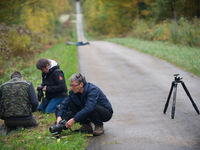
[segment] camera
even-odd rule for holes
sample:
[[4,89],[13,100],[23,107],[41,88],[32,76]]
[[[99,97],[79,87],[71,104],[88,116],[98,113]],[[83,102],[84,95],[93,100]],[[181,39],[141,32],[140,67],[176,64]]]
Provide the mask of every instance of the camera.
[[42,90],[44,86],[39,86],[38,88],[37,86],[38,96],[38,100],[41,101],[44,95]]
[[60,124],[55,125],[50,127],[49,130],[52,134],[56,135],[61,133],[63,131],[61,130],[66,130],[67,129],[65,125],[66,124],[66,120],[62,120],[58,123]]

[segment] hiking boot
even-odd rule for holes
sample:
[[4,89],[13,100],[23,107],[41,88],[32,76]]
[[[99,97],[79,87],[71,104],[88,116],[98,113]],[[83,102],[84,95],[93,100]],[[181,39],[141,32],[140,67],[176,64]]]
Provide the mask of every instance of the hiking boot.
[[93,129],[92,128],[91,123],[87,123],[89,124],[82,124],[81,129],[80,127],[79,132],[88,133],[90,134],[93,133]]
[[95,125],[95,129],[93,133],[94,136],[98,136],[104,133],[104,129],[103,125]]

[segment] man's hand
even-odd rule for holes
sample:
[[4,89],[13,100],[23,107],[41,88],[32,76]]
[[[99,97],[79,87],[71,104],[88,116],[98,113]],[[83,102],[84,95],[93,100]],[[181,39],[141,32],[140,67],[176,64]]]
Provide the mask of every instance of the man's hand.
[[57,124],[59,124],[59,122],[63,119],[60,117],[61,116],[57,117]]
[[42,90],[42,91],[46,91],[47,86],[44,86]]
[[72,119],[68,120],[65,126],[67,127],[65,128],[71,128],[75,122],[74,118],[70,118]]

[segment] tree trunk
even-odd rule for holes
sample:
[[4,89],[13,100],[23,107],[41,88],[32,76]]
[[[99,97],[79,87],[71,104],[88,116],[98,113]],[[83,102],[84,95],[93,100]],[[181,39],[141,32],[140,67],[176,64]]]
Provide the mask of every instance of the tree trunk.
[[172,13],[172,17],[177,23],[177,19],[175,6],[176,2],[175,4],[175,0],[171,0],[171,7]]

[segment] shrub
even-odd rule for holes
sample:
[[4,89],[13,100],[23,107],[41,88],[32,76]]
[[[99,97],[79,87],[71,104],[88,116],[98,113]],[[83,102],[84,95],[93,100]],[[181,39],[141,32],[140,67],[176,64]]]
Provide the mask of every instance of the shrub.
[[144,39],[149,40],[151,39],[151,31],[148,24],[145,20],[137,19],[136,18],[133,22],[133,29],[132,33],[134,37],[135,35],[135,37]]
[[194,24],[193,24],[186,19],[184,18],[180,18],[178,22],[172,21],[170,24],[170,32],[171,36],[170,41],[171,41],[176,44],[186,45],[193,46],[200,46],[200,37],[198,33],[200,33],[198,25]]
[[188,20],[184,18],[181,18],[177,21],[173,21],[175,20],[170,21],[166,20],[162,22],[155,24],[155,22],[153,20],[135,19],[132,24],[132,31],[130,35],[131,36],[147,40],[154,40],[165,41],[169,41],[175,44],[179,44],[189,46],[200,46],[200,32],[199,28],[200,20],[196,18],[195,17],[193,21],[188,21]]
[[152,35],[153,40],[156,40],[165,41],[169,40],[170,36],[170,32],[169,30],[168,23],[165,21],[161,22],[163,23],[157,24],[153,27],[152,32],[153,32]]
[[12,48],[12,54],[16,56],[17,55],[23,55],[27,53],[28,52],[30,52],[31,39],[29,35],[23,34],[18,33],[16,29],[14,28],[12,28],[8,33],[8,46],[11,50]]
[[10,56],[11,51],[8,47],[7,42],[8,44],[8,35],[9,27],[8,27],[4,24],[0,24],[0,58],[1,62],[4,60],[8,60]]
[[180,18],[179,23],[178,21],[179,26],[180,30],[179,28],[180,40],[181,44],[185,45],[189,45],[192,46],[197,45],[198,39],[196,33],[197,29],[195,29],[195,26],[187,20],[184,18]]
[[178,26],[176,22],[174,21],[172,21],[169,26],[170,30],[170,41],[173,43],[177,44],[178,43],[179,35]]

